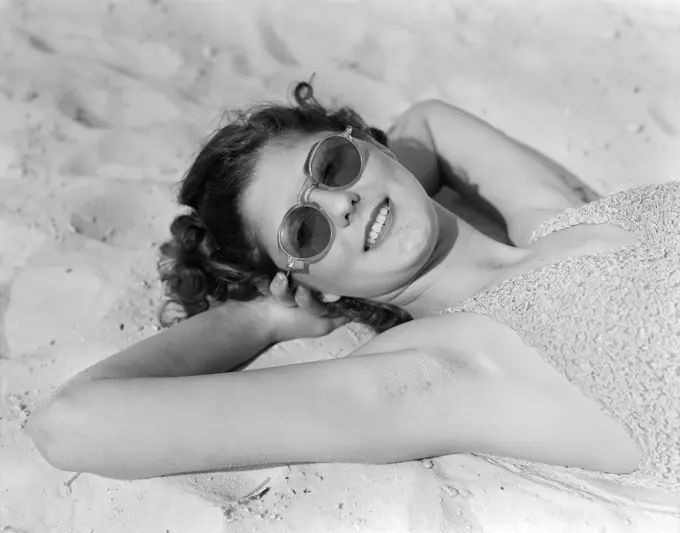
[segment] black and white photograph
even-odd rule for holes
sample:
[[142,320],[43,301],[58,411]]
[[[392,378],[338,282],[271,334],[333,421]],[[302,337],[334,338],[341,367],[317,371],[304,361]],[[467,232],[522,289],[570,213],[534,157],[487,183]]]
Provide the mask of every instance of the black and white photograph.
[[680,0],[0,0],[0,533],[680,533]]

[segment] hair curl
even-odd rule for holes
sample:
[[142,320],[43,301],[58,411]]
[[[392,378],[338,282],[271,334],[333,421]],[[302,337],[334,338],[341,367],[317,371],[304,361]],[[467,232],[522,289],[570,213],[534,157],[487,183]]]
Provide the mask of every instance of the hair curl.
[[[203,147],[180,184],[178,202],[191,208],[191,213],[178,216],[170,226],[172,238],[160,246],[159,272],[168,297],[160,312],[160,322],[165,328],[180,319],[205,311],[214,303],[230,300],[250,301],[262,295],[261,286],[269,284],[279,269],[266,253],[262,253],[257,237],[245,223],[239,211],[240,198],[253,179],[253,170],[262,148],[273,139],[291,133],[313,134],[328,131],[343,132],[347,126],[365,133],[387,147],[387,135],[379,129],[367,126],[358,114],[346,106],[331,112],[319,104],[309,83],[301,82],[294,89],[295,105],[264,104],[238,112],[229,124],[215,132]],[[336,302],[324,303],[330,316],[344,316],[369,326],[379,333],[411,319],[409,314],[395,306],[379,304],[358,298],[342,297]],[[166,313],[172,303],[180,307],[181,316],[171,320]]]

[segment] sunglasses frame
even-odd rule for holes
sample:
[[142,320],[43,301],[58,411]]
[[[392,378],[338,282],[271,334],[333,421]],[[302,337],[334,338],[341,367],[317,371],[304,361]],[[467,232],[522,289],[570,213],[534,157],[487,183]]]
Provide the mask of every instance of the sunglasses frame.
[[[370,152],[362,150],[352,137],[352,127],[348,126],[342,133],[333,133],[321,139],[312,147],[303,167],[306,178],[297,197],[297,203],[288,210],[283,218],[278,231],[278,248],[288,257],[286,277],[289,277],[297,260],[307,265],[320,261],[328,252],[332,246],[335,236],[335,227],[332,221],[325,211],[318,204],[311,202],[308,198],[312,191],[316,189],[337,191],[346,189],[354,185],[362,175]],[[286,251],[283,245],[283,235],[286,222],[291,214],[301,207],[312,208],[320,213],[328,222],[331,234],[328,244],[319,254],[308,258],[301,258]],[[330,187],[321,183],[313,174],[312,164],[319,149],[325,141],[334,137],[341,137],[347,140],[355,147],[360,158],[360,166],[358,174],[349,184],[339,187]]]

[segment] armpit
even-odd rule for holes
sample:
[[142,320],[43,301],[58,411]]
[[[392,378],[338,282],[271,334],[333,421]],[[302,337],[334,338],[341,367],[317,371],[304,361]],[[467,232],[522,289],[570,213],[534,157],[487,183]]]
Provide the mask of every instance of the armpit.
[[402,403],[409,397],[434,396],[445,393],[462,380],[468,379],[473,373],[473,367],[463,360],[452,357],[444,357],[428,354],[413,353],[413,357],[403,358],[385,370],[380,385],[390,403]]

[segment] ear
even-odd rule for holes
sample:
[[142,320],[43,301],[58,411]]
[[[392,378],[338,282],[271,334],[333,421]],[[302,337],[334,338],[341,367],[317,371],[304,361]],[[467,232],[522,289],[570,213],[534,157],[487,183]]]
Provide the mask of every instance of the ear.
[[325,303],[330,303],[337,302],[341,297],[341,296],[329,293],[322,293],[320,297],[321,301]]

